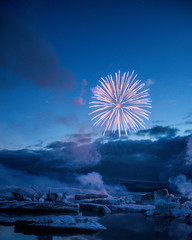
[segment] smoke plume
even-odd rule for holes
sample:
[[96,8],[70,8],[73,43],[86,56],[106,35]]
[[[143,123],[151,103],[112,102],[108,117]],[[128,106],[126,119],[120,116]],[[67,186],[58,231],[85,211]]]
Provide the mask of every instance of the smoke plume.
[[[187,179],[186,175],[182,174],[180,174],[174,178],[170,178],[169,181],[172,184],[174,184],[182,195],[184,197],[191,199],[192,197],[192,181],[191,179]],[[191,167],[192,161],[192,137],[189,137],[189,138],[187,142],[186,156],[184,166],[183,168],[184,170],[187,169],[186,172],[186,173],[189,172],[189,168]]]

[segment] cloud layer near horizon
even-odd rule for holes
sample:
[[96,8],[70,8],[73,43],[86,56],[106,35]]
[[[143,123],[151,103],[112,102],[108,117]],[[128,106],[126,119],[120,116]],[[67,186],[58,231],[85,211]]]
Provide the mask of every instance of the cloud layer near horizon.
[[[167,137],[161,137],[155,141],[149,140],[134,140],[124,139],[122,140],[110,138],[105,142],[105,138],[93,140],[93,134],[78,134],[70,136],[69,140],[64,142],[60,141],[54,142],[39,150],[34,150],[24,149],[16,151],[4,150],[0,150],[0,185],[9,185],[13,183],[18,185],[29,184],[31,178],[33,183],[37,178],[39,184],[51,181],[59,183],[69,183],[77,181],[79,175],[86,174],[94,171],[100,173],[104,179],[114,179],[122,181],[129,180],[152,181],[167,181],[170,177],[174,177],[180,174],[184,174],[190,178],[191,176],[191,168],[186,167],[186,152],[187,148],[190,144],[189,136],[179,136],[169,137],[170,128],[166,130],[168,131]],[[154,128],[147,131],[153,135]],[[162,133],[165,134],[165,128]]]

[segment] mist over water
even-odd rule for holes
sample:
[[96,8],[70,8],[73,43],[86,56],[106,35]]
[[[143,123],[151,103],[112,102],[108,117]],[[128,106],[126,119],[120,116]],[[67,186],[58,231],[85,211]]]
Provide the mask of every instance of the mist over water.
[[[181,173],[177,176],[172,178],[169,178],[169,183],[174,184],[183,197],[190,199],[192,199],[192,179],[191,177],[187,177],[186,175]],[[182,167],[181,172],[185,171],[190,172],[188,171],[192,171],[192,137],[189,137],[187,141],[186,153],[185,160],[183,164],[183,169]],[[191,176],[190,174],[189,176]]]

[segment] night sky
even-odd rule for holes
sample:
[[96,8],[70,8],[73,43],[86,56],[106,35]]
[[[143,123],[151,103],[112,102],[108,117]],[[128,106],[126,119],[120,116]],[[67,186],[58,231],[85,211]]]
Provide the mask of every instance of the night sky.
[[[188,157],[192,124],[192,4],[188,1],[141,1],[137,0],[121,1],[75,1],[71,0],[57,1],[34,1],[30,0],[22,1],[1,1],[0,11],[0,159],[1,185],[22,184],[18,176],[26,176],[26,183],[55,182],[73,181],[78,179],[76,174],[85,174],[95,171],[102,175],[104,179],[129,179],[155,181],[166,181],[171,177],[182,173],[190,177],[190,168],[185,168],[185,161]],[[136,134],[132,133],[119,139],[116,134],[107,133],[105,137],[102,136],[102,129],[93,127],[90,116],[89,104],[92,94],[91,89],[97,85],[100,78],[114,73],[119,70],[125,72],[134,70],[150,90],[152,105],[150,120],[146,122],[146,129],[140,129]]]

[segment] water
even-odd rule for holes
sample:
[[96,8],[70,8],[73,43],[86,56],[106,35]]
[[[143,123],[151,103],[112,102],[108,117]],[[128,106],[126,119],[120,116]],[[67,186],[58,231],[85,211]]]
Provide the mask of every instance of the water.
[[56,236],[57,234],[52,235],[44,231],[38,235],[34,232],[30,233],[32,235],[25,235],[21,233],[14,233],[14,226],[0,226],[0,240],[128,240],[126,239],[135,240],[173,240],[192,240],[192,226],[189,226],[177,220],[172,221],[168,220],[163,222],[156,221],[152,218],[146,218],[143,214],[135,213],[130,213],[128,214],[116,214],[108,215],[101,217],[98,221],[102,224],[107,227],[107,230],[91,234],[64,234]]

